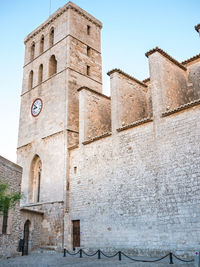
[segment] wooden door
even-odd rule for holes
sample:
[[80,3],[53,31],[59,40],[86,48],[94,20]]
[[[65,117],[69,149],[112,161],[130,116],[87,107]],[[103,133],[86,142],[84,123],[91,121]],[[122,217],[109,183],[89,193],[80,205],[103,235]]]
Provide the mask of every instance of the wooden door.
[[72,220],[73,228],[73,248],[78,247],[80,247],[80,220],[74,220],[73,222]]
[[31,221],[27,220],[24,225],[24,253],[22,254],[27,255],[28,255],[28,250],[29,236],[29,230],[30,222]]

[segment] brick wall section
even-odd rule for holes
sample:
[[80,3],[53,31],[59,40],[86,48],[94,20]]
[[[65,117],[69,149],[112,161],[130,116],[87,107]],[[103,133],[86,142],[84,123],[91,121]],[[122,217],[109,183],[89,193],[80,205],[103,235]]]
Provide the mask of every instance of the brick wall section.
[[[20,214],[19,204],[17,204],[14,209],[13,209],[9,212],[8,223],[7,234],[0,234],[0,257],[8,257],[13,256],[19,254],[16,250],[17,248],[19,239],[22,237],[21,221],[22,221]],[[1,156],[0,157],[0,182],[9,184],[11,192],[18,192],[21,190],[21,186],[22,168],[19,166],[6,159]],[[0,225],[1,229],[0,228],[0,233],[2,233],[2,225]]]

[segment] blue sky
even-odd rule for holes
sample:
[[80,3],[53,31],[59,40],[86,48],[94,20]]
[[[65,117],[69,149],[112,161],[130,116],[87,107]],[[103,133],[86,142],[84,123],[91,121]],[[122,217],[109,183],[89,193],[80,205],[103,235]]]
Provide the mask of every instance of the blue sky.
[[[109,95],[109,78],[106,74],[108,70],[115,68],[119,68],[139,79],[143,79],[149,77],[148,61],[144,54],[157,45],[178,60],[182,61],[195,55],[200,53],[200,39],[193,26],[200,23],[200,0],[88,0],[76,0],[73,2],[97,18],[103,23],[102,36],[103,83],[103,92]],[[50,0],[1,0],[0,7],[1,37],[0,47],[1,55],[0,94],[0,127],[1,131],[0,140],[0,154],[16,163],[16,153],[21,90],[24,53],[24,46],[23,41],[25,36],[47,19],[49,15],[49,6]],[[51,14],[68,1],[62,0],[51,0]]]

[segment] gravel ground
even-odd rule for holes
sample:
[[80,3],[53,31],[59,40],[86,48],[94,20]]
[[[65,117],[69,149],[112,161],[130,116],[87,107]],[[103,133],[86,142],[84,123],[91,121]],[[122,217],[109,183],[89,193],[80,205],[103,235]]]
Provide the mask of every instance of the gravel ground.
[[[83,255],[83,258],[79,258],[78,256],[69,256],[63,257],[63,254],[59,253],[45,252],[41,253],[37,252],[38,253],[34,252],[27,256],[17,257],[8,259],[0,260],[0,266],[3,267],[50,267],[57,266],[55,267],[64,266],[72,266],[89,267],[104,266],[113,267],[124,266],[129,267],[127,266],[142,267],[151,267],[153,266],[158,267],[173,266],[169,264],[169,259],[166,259],[161,262],[153,263],[137,263],[123,257],[122,256],[122,261],[119,261],[117,257],[111,259],[105,258],[97,259],[97,256],[91,257],[87,257]],[[181,262],[177,263],[174,259],[173,267],[193,267],[195,263],[189,263],[191,264]],[[141,259],[138,256],[137,259]]]

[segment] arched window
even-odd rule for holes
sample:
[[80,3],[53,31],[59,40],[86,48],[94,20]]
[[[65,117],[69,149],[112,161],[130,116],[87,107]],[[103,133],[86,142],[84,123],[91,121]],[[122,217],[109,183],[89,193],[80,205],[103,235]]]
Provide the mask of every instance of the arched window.
[[31,46],[30,56],[30,60],[33,60],[35,55],[35,43],[33,42]]
[[35,155],[32,161],[30,171],[29,189],[29,191],[28,198],[30,203],[40,202],[40,189],[42,173],[42,163],[39,156],[37,155]]
[[54,28],[52,27],[50,31],[49,38],[49,45],[50,47],[53,46],[54,42]]
[[28,87],[29,90],[33,88],[33,71],[31,70],[29,74],[29,78]]
[[38,78],[38,83],[41,83],[43,80],[43,65],[42,63],[39,67]]
[[49,63],[49,77],[56,73],[57,71],[57,62],[55,56],[56,55],[52,55],[50,58]]
[[44,35],[42,35],[40,41],[40,53],[43,53],[44,49]]

